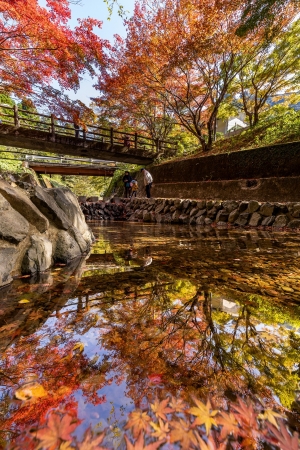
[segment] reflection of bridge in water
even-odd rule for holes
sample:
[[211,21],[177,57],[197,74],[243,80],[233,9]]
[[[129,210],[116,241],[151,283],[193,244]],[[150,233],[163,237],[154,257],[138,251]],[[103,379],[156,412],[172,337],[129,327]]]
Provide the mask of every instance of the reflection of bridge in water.
[[90,124],[86,124],[80,132],[75,131],[73,121],[62,118],[58,118],[53,115],[47,115],[23,110],[7,105],[0,105],[0,144],[14,147],[73,156],[80,156],[145,165],[150,164],[160,154],[173,154],[176,150],[176,144],[169,141],[154,139],[135,133],[130,133],[126,131],[119,131],[112,128],[107,128]]

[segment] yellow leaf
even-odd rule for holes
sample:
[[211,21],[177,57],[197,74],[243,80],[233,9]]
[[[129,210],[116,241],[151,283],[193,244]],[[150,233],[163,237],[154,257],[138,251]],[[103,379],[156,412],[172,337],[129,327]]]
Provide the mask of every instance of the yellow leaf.
[[39,398],[47,396],[47,393],[42,385],[36,382],[30,382],[32,383],[27,383],[15,391],[15,396],[17,399],[25,401],[34,398]]
[[72,450],[75,448],[71,447],[71,442],[67,441],[68,442],[64,442],[60,444],[59,450]]
[[169,432],[170,431],[168,423],[164,423],[160,418],[159,421],[159,425],[153,422],[150,422],[150,424],[155,431],[156,432],[152,433],[152,436],[156,437],[160,440],[166,439]]
[[216,420],[214,418],[219,411],[215,410],[211,411],[211,405],[209,399],[206,405],[198,400],[194,398],[195,404],[196,402],[197,407],[193,407],[188,410],[192,415],[196,416],[196,418],[193,424],[193,426],[198,425],[205,425],[207,435],[208,435],[210,430],[213,425],[217,426]]
[[276,416],[278,418],[283,418],[283,416],[277,413],[270,409],[266,409],[263,414],[259,414],[258,417],[258,418],[263,420],[267,420],[277,428],[278,428],[278,424],[276,420]]
[[78,350],[79,350],[79,353],[82,353],[84,350],[84,344],[82,342],[79,342],[75,343],[75,344],[73,348],[73,351]]
[[17,303],[22,304],[28,303],[31,302],[27,299],[22,299]]

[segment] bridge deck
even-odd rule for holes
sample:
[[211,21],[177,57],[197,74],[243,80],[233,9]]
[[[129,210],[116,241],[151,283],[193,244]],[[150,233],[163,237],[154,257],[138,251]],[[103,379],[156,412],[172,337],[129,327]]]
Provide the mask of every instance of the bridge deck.
[[23,148],[29,150],[34,150],[71,156],[95,158],[99,159],[145,165],[152,163],[155,156],[149,155],[150,156],[143,155],[141,150],[130,149],[119,144],[109,144],[109,143],[80,138],[76,138],[71,136],[55,135],[53,140],[51,133],[42,131],[28,129],[21,127],[17,129],[12,125],[4,124],[0,124],[0,145],[11,146],[18,148]]
[[94,158],[105,160],[147,165],[151,163],[160,153],[174,154],[177,146],[173,142],[153,139],[145,135],[141,135],[90,124],[80,124],[81,129],[70,120],[49,115],[18,109],[16,105],[12,106],[0,104],[0,145],[13,146],[13,147],[72,156]]
[[117,168],[111,167],[106,167],[93,165],[61,164],[57,163],[53,164],[47,163],[37,163],[29,162],[27,166],[32,169],[38,174],[48,174],[69,175],[92,176],[97,176],[112,177],[116,169]]

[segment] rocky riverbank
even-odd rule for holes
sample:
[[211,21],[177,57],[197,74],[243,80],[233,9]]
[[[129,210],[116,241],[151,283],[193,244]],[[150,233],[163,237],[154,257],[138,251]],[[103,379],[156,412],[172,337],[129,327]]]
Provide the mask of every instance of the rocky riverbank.
[[61,263],[66,264],[75,258],[88,253],[93,240],[93,236],[86,223],[75,195],[68,188],[45,189],[38,185],[31,178],[30,182],[0,179],[0,288],[12,282],[13,276],[24,275],[32,275],[46,271],[55,263]]
[[204,226],[215,225],[219,227],[228,227],[235,226],[264,227],[285,228],[296,229],[300,228],[300,203],[293,202],[285,203],[271,203],[269,202],[261,203],[255,200],[247,201],[196,200],[166,199],[146,199],[136,198],[131,200],[127,199],[116,199],[109,202],[89,202],[81,203],[81,207],[86,220],[122,220],[165,223],[174,223]]

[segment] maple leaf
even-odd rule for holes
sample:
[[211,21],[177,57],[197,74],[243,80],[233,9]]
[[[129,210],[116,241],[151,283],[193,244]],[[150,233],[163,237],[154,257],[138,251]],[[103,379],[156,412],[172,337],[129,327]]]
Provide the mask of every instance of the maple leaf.
[[263,414],[259,414],[258,417],[258,418],[263,420],[267,420],[273,425],[277,428],[278,428],[278,424],[276,420],[276,416],[277,418],[281,418],[283,417],[279,414],[270,409],[266,409]]
[[160,441],[149,444],[145,446],[144,443],[144,439],[142,431],[134,444],[132,444],[127,436],[125,434],[126,448],[128,450],[155,450],[161,446],[164,441]]
[[212,408],[209,400],[208,400],[206,405],[200,401],[196,399],[194,399],[195,404],[196,403],[197,407],[193,407],[188,410],[192,415],[196,416],[196,418],[194,422],[193,421],[193,426],[200,425],[205,425],[207,435],[208,435],[210,430],[213,425],[217,426],[216,420],[214,418],[219,411],[215,410],[211,411]]
[[160,418],[159,420],[159,425],[153,422],[150,422],[150,424],[155,431],[152,435],[153,436],[157,437],[159,440],[166,439],[169,432],[170,431],[168,423],[164,423]]
[[85,434],[84,440],[78,445],[78,449],[81,450],[108,450],[104,447],[99,446],[103,440],[105,436],[105,432],[101,433],[99,436],[95,437],[94,438],[93,434],[90,429],[88,429]]
[[240,405],[233,405],[234,410],[238,412],[238,415],[234,414],[237,419],[239,423],[242,422],[243,427],[248,427],[257,430],[258,428],[258,424],[256,419],[256,415],[252,405],[250,404],[248,405],[245,403],[240,399],[238,400],[239,404]]
[[217,418],[217,424],[222,425],[222,429],[220,435],[220,439],[222,440],[232,433],[234,435],[232,436],[237,436],[239,431],[238,423],[237,422],[235,416],[231,413],[228,414],[224,412],[222,412],[222,416]]
[[158,399],[155,399],[154,403],[150,405],[152,410],[156,416],[166,421],[167,419],[166,414],[167,414],[172,412],[172,409],[168,407],[167,407],[169,400],[168,398],[160,402],[159,401]]
[[172,412],[184,412],[186,407],[186,405],[182,399],[177,399],[174,397],[173,396],[170,402],[169,403],[170,408],[171,406]]
[[197,445],[197,441],[194,432],[190,429],[188,424],[181,419],[178,420],[180,421],[171,421],[170,423],[172,427],[172,429],[170,433],[170,442],[172,443],[176,442],[180,442],[181,447],[183,450],[191,448],[191,444]]
[[[267,424],[268,429],[270,430],[275,437],[279,443],[275,443],[280,447],[281,450],[299,450],[300,443],[299,440],[299,435],[296,431],[292,436],[288,431],[283,423],[281,423],[278,429],[272,425],[271,424]],[[266,438],[269,442],[274,443],[273,439],[271,439],[267,437],[268,438]]]
[[61,443],[61,444],[59,448],[59,450],[71,450],[74,448],[70,445],[73,444],[69,441],[68,441]]
[[217,446],[216,442],[213,440],[212,436],[209,436],[207,443],[202,439],[200,437],[197,432],[196,435],[198,443],[197,449],[198,448],[200,448],[200,450],[226,450],[227,442],[221,443],[221,444]]
[[137,410],[132,412],[129,414],[129,420],[126,425],[125,428],[126,429],[132,428],[133,436],[137,437],[141,431],[147,431],[149,428],[149,423],[151,419],[147,414],[146,412],[142,412],[141,410]]
[[47,423],[47,427],[41,429],[34,433],[34,436],[41,441],[37,449],[39,449],[44,447],[51,450],[58,448],[61,440],[66,441],[70,441],[73,439],[70,435],[75,429],[79,424],[79,422],[74,423],[73,418],[69,415],[64,415],[61,419],[61,416],[54,412],[50,414]]

